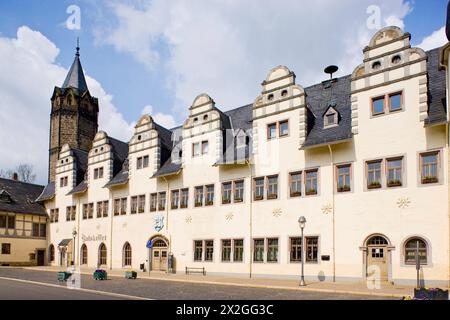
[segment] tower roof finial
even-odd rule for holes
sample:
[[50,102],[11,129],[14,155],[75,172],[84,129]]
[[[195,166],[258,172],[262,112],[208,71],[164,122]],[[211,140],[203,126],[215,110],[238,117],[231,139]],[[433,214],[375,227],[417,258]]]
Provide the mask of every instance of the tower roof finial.
[[80,49],[79,44],[79,37],[77,37],[77,43],[76,52],[76,56],[77,56],[81,55],[79,53]]

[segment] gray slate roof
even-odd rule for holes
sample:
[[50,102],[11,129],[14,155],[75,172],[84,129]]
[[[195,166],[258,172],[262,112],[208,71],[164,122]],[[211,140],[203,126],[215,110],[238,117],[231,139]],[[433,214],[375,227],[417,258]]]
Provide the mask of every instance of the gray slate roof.
[[[349,139],[352,137],[351,128],[351,77],[350,75],[335,79],[331,86],[327,86],[323,83],[305,88],[307,111],[307,126],[308,130],[306,139],[303,147],[306,148],[312,146],[324,144]],[[339,115],[338,120],[338,126],[328,128],[324,128],[323,115],[332,104]]]
[[47,214],[44,207],[35,201],[44,189],[44,186],[26,183],[18,181],[0,178],[0,193],[4,194],[0,201],[0,212],[22,213],[45,216]]
[[106,187],[110,187],[125,184],[127,181],[128,183],[129,174],[129,170],[128,159],[126,159],[123,164],[122,169],[119,173],[112,178],[105,186]]
[[171,159],[170,157],[152,177],[153,178],[157,177],[161,177],[170,175],[174,174],[178,172],[182,169],[182,167],[181,163],[173,163]]
[[45,187],[41,194],[37,197],[36,202],[41,202],[45,201],[50,200],[55,196],[55,182],[49,182]]
[[82,66],[80,60],[78,52],[75,57],[74,61],[66,78],[64,82],[62,87],[63,89],[72,88],[78,89],[81,93],[82,92],[88,91],[88,87],[85,78]]
[[83,181],[70,191],[67,195],[71,195],[79,193],[82,193],[86,191],[88,187],[87,182],[83,180]]
[[427,52],[428,59],[427,63],[428,77],[428,100],[429,106],[428,113],[428,117],[425,121],[425,125],[430,125],[444,123],[447,121],[446,106],[446,87],[445,89],[446,77],[445,70],[440,70],[439,61],[439,48],[437,48]]

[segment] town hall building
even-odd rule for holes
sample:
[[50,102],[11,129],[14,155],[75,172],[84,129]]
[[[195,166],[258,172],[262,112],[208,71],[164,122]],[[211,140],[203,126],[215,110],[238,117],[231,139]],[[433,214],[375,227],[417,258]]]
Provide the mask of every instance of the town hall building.
[[[296,81],[296,73],[282,65],[269,71],[254,102],[228,111],[221,111],[220,103],[205,93],[194,98],[184,124],[175,128],[165,128],[154,121],[151,115],[143,115],[136,124],[134,135],[126,142],[120,141],[98,128],[99,101],[89,93],[77,49],[75,60],[63,85],[55,88],[51,101],[49,183],[37,200],[45,206],[50,221],[48,234],[47,257],[48,265],[137,269],[143,264],[147,270],[162,272],[185,272],[186,268],[204,268],[208,274],[260,277],[299,278],[302,258],[307,281],[360,281],[374,276],[385,282],[415,284],[417,250],[421,264],[421,276],[427,285],[448,285],[450,278],[449,159],[447,94],[449,49],[425,51],[410,45],[411,35],[396,27],[387,27],[377,32],[363,50],[363,59],[351,74],[306,87]],[[303,239],[298,222],[300,216],[306,217]]]

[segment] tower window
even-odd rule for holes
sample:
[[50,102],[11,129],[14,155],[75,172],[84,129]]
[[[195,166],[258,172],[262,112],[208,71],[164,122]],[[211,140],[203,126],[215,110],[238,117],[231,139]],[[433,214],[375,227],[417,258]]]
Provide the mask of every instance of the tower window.
[[267,101],[272,101],[274,98],[274,94],[269,94],[267,99],[269,100]]
[[283,90],[281,93],[282,98],[283,97],[286,97],[288,95],[288,91],[287,90]]

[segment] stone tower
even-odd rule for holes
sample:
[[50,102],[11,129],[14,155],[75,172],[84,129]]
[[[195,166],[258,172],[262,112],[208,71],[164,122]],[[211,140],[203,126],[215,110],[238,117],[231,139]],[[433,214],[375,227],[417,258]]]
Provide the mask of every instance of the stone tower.
[[98,130],[98,99],[90,95],[80,61],[79,47],[77,47],[74,61],[66,78],[61,88],[55,87],[51,100],[50,130],[49,153],[49,171],[48,173],[49,181],[54,181],[55,177],[56,162],[58,161],[59,153],[63,145],[67,143],[71,148],[75,148],[86,151],[90,150],[92,142]]

